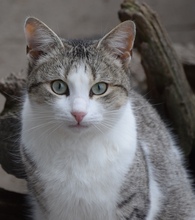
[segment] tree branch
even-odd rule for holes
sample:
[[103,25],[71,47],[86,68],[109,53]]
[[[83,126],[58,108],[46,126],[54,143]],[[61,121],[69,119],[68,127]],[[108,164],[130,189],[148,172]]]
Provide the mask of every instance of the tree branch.
[[137,29],[137,38],[135,45],[140,53],[142,58],[142,64],[146,73],[149,89],[152,93],[153,97],[160,102],[163,102],[168,116],[171,120],[179,136],[180,142],[184,152],[188,155],[195,146],[195,97],[188,83],[182,66],[174,50],[167,34],[160,22],[158,16],[146,4],[142,4],[135,0],[124,0],[124,1],[119,12],[119,17],[121,21],[124,21],[130,19],[136,23]]
[[25,178],[24,171],[20,158],[19,147],[21,123],[20,119],[22,94],[24,90],[25,86],[25,79],[20,77],[16,77],[13,73],[4,80],[0,80],[0,93],[5,96],[6,100],[3,111],[0,115],[0,163],[5,171],[12,174],[19,178]]

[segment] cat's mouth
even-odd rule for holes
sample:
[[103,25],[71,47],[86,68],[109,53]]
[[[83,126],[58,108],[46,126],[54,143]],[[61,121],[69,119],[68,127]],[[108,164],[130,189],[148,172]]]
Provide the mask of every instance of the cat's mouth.
[[79,124],[80,123],[73,125],[69,125],[70,128],[83,129],[85,129],[89,127],[90,126]]

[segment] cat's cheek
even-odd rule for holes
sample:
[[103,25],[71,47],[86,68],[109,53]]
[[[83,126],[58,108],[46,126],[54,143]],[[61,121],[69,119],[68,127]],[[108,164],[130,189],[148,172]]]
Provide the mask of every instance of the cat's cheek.
[[62,97],[58,97],[54,102],[52,107],[53,109],[53,114],[57,117],[55,118],[60,119],[68,124],[72,119],[73,121],[73,117],[70,112],[71,112],[70,103],[70,101],[64,96],[60,96]]
[[102,121],[103,121],[104,117],[103,116],[106,111],[106,110],[102,104],[96,100],[91,100],[89,105],[88,108],[88,113],[84,119],[84,121],[92,122],[95,123],[95,122],[98,123]]
[[121,97],[121,99],[117,100],[115,103],[115,108],[118,109],[122,108],[127,101],[129,99],[126,97]]
[[128,97],[127,96],[122,94],[120,95],[116,94],[116,95],[113,93],[111,93],[103,97],[101,97],[99,101],[103,104],[104,104],[105,107],[107,111],[116,111],[120,109],[127,103],[128,99]]

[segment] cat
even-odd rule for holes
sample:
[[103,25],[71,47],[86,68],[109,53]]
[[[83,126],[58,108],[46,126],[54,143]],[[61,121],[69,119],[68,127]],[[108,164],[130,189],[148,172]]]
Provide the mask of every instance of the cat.
[[134,21],[126,21],[120,24],[99,40],[84,41],[80,40],[67,40],[59,38],[49,27],[39,20],[33,17],[28,17],[24,28],[27,45],[28,68],[26,93],[21,115],[22,119],[21,144],[20,152],[26,173],[34,220],[187,220],[195,220],[195,199],[191,184],[183,164],[182,155],[178,149],[172,136],[164,123],[150,104],[141,96],[135,92],[131,86],[131,80],[129,68],[136,30]]

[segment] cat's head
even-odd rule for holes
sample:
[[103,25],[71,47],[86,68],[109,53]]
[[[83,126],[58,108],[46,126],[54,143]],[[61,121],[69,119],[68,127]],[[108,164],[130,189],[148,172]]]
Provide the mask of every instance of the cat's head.
[[123,107],[127,104],[130,87],[129,76],[129,68],[128,68],[135,36],[135,24],[131,21],[127,21],[120,24],[101,39],[94,41],[88,41],[66,40],[60,38],[48,27],[38,19],[30,17],[26,20],[25,27],[25,33],[27,44],[27,54],[29,62],[28,78],[27,83],[27,92],[28,106],[31,111],[28,117],[36,117],[33,119],[41,123],[49,121],[56,125],[56,129],[81,130],[91,130],[103,131],[115,125],[122,112]]

